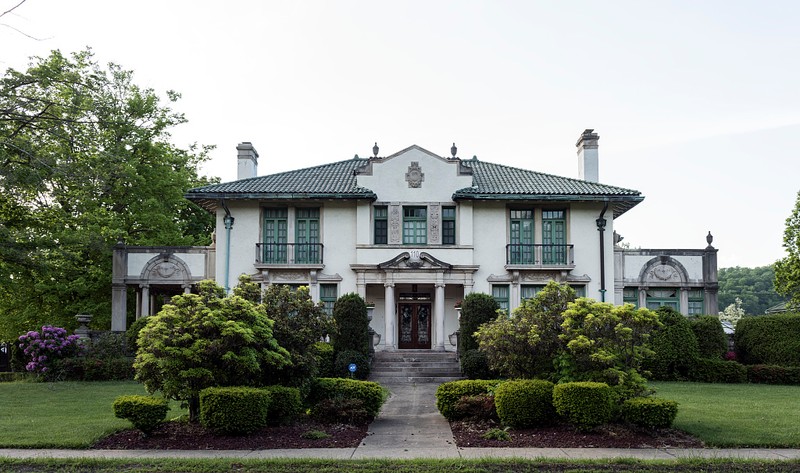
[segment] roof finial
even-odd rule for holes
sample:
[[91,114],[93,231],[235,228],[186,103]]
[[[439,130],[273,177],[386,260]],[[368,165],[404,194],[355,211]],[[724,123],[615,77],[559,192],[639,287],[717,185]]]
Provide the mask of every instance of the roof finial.
[[450,150],[453,158],[456,158],[457,151],[457,147],[456,146],[454,142]]
[[374,157],[377,157],[379,151],[379,147],[378,146],[376,141],[372,149]]
[[713,236],[710,231],[709,231],[706,237],[706,240],[708,244],[708,247],[712,247],[713,237]]

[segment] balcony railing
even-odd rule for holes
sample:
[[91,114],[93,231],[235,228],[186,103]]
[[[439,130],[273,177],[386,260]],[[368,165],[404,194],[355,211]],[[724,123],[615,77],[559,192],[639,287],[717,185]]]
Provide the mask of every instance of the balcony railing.
[[574,265],[573,245],[559,244],[508,244],[506,247],[506,264],[513,265],[552,266],[559,266]]
[[283,264],[296,265],[311,264],[316,265],[323,264],[323,245],[320,243],[256,243],[256,264]]

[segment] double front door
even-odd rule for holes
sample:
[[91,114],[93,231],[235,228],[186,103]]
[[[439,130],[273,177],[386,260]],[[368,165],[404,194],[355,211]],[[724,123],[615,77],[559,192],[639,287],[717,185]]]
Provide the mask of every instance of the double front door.
[[398,347],[401,349],[431,349],[431,303],[399,303],[399,339]]

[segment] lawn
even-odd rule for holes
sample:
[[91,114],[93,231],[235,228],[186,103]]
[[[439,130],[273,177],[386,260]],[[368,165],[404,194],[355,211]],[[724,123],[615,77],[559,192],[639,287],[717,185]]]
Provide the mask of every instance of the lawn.
[[800,447],[800,386],[778,386],[754,384],[722,384],[667,382],[652,382],[651,386],[657,390],[657,396],[677,401],[680,407],[673,426],[705,441],[708,445],[724,447],[765,446]]
[[[41,448],[47,447],[82,448],[90,446],[96,440],[110,433],[131,426],[128,421],[115,418],[112,409],[112,402],[117,396],[125,394],[146,394],[142,384],[129,382],[68,382],[48,383],[16,382],[0,383],[0,433],[0,448],[18,447]],[[175,402],[168,417],[176,417],[182,413]]]

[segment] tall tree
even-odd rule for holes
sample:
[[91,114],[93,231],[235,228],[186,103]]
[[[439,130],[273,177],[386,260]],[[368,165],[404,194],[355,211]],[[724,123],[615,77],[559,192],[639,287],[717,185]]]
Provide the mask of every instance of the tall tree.
[[785,301],[785,298],[777,293],[773,284],[775,273],[772,266],[767,266],[751,268],[738,267],[723,268],[718,271],[719,289],[718,295],[720,308],[725,308],[735,303],[737,298],[742,300],[741,306],[748,315],[763,315],[768,308]]
[[796,203],[791,215],[787,218],[783,245],[787,252],[787,256],[775,263],[775,287],[778,293],[788,298],[790,307],[800,311],[800,192],[798,192]]
[[106,328],[110,320],[110,294],[112,246],[120,240],[137,245],[178,245],[207,244],[213,224],[210,215],[182,197],[186,190],[209,182],[197,174],[197,166],[206,159],[208,147],[181,149],[171,144],[169,130],[187,120],[168,106],[179,99],[178,93],[167,91],[168,105],[152,89],[142,88],[133,83],[133,73],[114,64],[99,66],[89,49],[66,56],[55,50],[47,58],[34,57],[26,71],[8,69],[0,81],[0,339],[12,339],[21,332],[45,323],[72,326],[77,312],[93,313],[95,327]]

